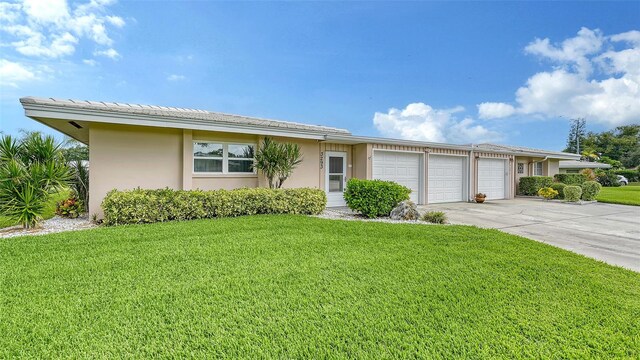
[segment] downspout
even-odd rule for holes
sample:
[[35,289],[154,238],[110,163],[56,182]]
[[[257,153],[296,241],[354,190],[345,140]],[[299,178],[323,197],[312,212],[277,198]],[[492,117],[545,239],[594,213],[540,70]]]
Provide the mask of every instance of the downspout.
[[[546,156],[543,160],[539,161],[533,161],[535,162],[531,163],[535,165],[536,163],[543,162],[547,160],[548,160],[549,156]],[[533,170],[533,176],[537,176],[535,174],[535,167],[531,170]],[[539,175],[542,176],[544,175]]]
[[468,183],[468,203],[469,201],[470,203],[475,196],[473,189],[474,190],[473,182],[472,180],[473,176],[472,169],[472,162],[475,161],[474,156],[474,146],[475,145],[471,144],[471,147],[468,164],[468,177],[467,175]]

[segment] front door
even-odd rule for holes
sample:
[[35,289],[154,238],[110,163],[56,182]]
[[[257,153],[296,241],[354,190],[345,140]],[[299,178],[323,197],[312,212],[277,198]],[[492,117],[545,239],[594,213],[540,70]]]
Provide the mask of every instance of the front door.
[[342,152],[327,152],[325,165],[326,169],[325,173],[325,190],[327,194],[327,206],[330,207],[346,206],[343,194],[346,183],[346,153]]

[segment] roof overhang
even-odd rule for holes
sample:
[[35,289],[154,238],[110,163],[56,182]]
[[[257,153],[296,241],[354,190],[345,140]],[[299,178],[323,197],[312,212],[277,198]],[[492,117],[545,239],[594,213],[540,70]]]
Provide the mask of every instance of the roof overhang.
[[480,152],[496,153],[507,154],[517,156],[533,157],[540,158],[547,158],[561,160],[575,160],[580,159],[580,155],[571,154],[567,153],[543,152],[524,152],[516,151],[494,150],[476,149],[473,151]]
[[326,135],[324,140],[334,143],[354,145],[359,144],[375,144],[398,145],[421,147],[455,149],[469,151],[472,149],[470,145],[462,145],[438,143],[409,140],[374,137],[370,137],[346,135]]
[[596,169],[606,169],[611,168],[611,165],[609,164],[593,162],[568,161],[567,161],[561,161],[558,168],[565,169],[583,169],[587,168]]
[[325,135],[310,131],[269,128],[245,124],[240,125],[216,123],[204,120],[153,116],[142,114],[128,114],[88,109],[79,109],[59,107],[37,104],[23,103],[26,116],[66,134],[88,145],[88,130],[86,136],[70,129],[70,120],[79,123],[101,123],[183,129],[250,134],[299,138],[321,140],[325,140]]

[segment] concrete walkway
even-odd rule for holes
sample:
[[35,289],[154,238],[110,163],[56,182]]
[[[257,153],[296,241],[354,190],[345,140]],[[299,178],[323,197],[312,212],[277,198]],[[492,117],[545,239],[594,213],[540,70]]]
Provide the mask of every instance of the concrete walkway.
[[475,225],[481,227],[498,229],[513,234],[519,235],[581,254],[592,258],[640,272],[640,207],[599,203],[579,205],[557,202],[547,202],[540,199],[518,198],[512,200],[490,201],[483,204],[469,203],[454,203],[420,206],[420,211],[431,210],[445,211],[451,224]]

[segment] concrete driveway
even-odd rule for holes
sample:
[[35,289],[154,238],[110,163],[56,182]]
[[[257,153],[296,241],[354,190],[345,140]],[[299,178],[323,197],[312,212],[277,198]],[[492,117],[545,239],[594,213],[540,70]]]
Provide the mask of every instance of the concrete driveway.
[[599,203],[577,205],[558,202],[547,202],[540,199],[518,198],[511,200],[489,201],[483,204],[469,203],[452,203],[421,206],[421,211],[428,210],[444,211],[447,215],[450,223],[472,225],[488,228],[493,228],[539,241],[615,265],[620,266],[640,272],[640,207]]

